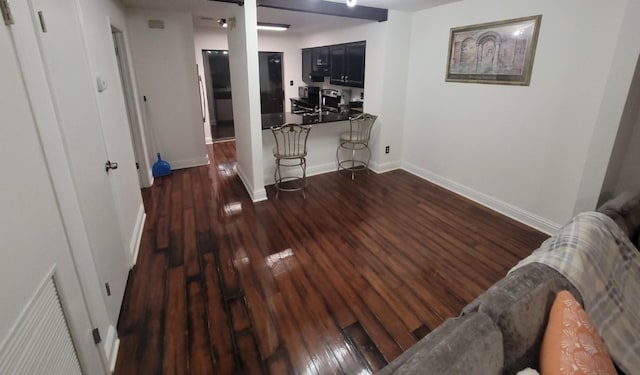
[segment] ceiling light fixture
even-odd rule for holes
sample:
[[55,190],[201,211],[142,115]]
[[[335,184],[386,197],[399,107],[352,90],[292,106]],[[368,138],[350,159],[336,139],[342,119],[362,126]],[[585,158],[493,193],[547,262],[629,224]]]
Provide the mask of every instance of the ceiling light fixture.
[[352,7],[356,6],[357,0],[346,0],[346,5],[350,7]]
[[222,18],[217,21],[220,26],[224,28],[227,28],[228,27],[227,20],[223,18]]
[[290,25],[286,24],[266,23],[262,22],[258,22],[257,24],[257,28],[258,30],[279,31],[285,31],[289,29]]

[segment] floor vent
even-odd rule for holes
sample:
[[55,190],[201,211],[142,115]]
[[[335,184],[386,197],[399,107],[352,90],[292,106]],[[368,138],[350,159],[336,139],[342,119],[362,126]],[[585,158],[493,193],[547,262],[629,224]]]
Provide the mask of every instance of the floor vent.
[[65,375],[82,374],[77,356],[61,306],[54,278],[50,277],[36,294],[20,318],[9,337],[0,350],[0,374],[30,374]]

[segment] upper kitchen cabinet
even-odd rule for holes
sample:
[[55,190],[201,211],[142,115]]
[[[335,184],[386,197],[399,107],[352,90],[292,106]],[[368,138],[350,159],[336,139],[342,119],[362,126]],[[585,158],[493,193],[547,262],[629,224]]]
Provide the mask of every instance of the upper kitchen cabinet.
[[329,49],[328,45],[323,47],[308,48],[302,49],[302,79],[306,82],[323,82],[325,76],[329,76]]
[[312,74],[324,76],[329,76],[330,71],[329,66],[329,49],[328,45],[323,47],[317,47],[312,49]]
[[313,52],[311,48],[302,49],[302,80],[305,82],[313,82],[311,78],[313,56]]
[[355,87],[364,88],[365,61],[366,47],[366,41],[330,46],[329,49],[330,80],[330,84]]

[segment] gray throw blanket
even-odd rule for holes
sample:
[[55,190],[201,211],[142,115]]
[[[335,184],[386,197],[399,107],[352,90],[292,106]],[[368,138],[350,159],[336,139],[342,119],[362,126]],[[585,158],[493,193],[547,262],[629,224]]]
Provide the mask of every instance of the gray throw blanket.
[[578,215],[556,234],[544,242],[539,248],[513,268],[510,272],[529,263],[538,262],[550,266],[566,277],[576,288],[583,298],[585,310],[605,343],[613,360],[619,368],[627,374],[638,374],[640,370],[640,254],[625,234],[610,217],[597,212],[586,212]]

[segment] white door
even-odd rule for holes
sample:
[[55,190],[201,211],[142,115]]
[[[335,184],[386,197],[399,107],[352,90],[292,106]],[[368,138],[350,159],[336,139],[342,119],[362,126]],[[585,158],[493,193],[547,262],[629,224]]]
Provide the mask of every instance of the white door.
[[98,274],[103,286],[102,290],[111,322],[117,322],[128,276],[129,267],[128,252],[123,243],[116,212],[114,196],[109,179],[111,175],[119,173],[117,169],[106,170],[105,166],[108,161],[117,163],[117,160],[109,160],[105,147],[96,95],[96,79],[91,76],[77,10],[74,0],[59,0],[54,2],[46,0],[30,0],[30,4],[36,24],[41,24],[37,33],[60,128],[62,133],[83,218]]
[[[0,20],[0,97],[0,160],[4,160],[0,185],[0,273],[0,355],[2,368],[20,369],[18,361],[22,359],[24,366],[41,366],[47,369],[47,373],[72,373],[71,369],[77,368],[75,361],[79,359],[84,372],[88,374],[106,374],[98,348],[94,343],[91,335],[92,325],[73,261],[46,163],[29,99],[24,84],[24,76],[17,58],[14,36],[10,27]],[[64,322],[60,331],[52,331],[54,324],[40,324],[41,331],[20,330],[29,319],[29,313],[38,312],[43,305],[38,293],[53,274],[55,284],[78,357],[69,348],[69,337],[64,334]],[[31,22],[29,13],[23,8],[13,12],[16,22]],[[47,356],[45,352],[52,354],[58,358]],[[60,340],[53,345],[51,340]],[[44,348],[42,342],[49,342]],[[12,350],[16,357],[11,356]]]

